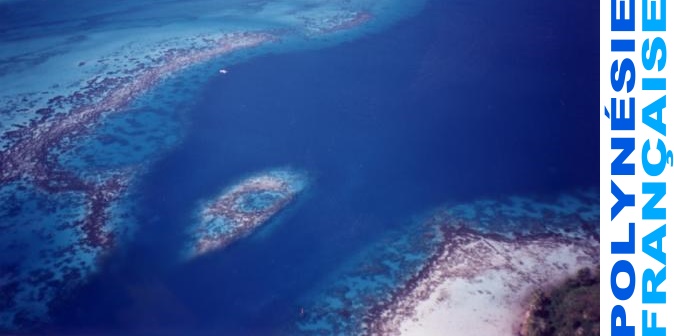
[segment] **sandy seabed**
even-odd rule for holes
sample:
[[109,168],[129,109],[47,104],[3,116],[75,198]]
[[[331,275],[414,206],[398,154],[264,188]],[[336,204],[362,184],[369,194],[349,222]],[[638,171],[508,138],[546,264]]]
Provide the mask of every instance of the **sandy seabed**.
[[509,240],[469,233],[460,233],[453,237],[430,266],[427,275],[417,282],[379,313],[369,324],[367,328],[374,335],[518,335],[534,290],[554,285],[573,275],[583,267],[595,267],[598,261],[599,243],[591,237],[584,241],[554,236]]

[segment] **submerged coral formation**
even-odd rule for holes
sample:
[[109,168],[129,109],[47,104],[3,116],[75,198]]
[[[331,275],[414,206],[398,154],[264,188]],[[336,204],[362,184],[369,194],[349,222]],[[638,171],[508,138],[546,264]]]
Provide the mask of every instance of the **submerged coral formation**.
[[225,247],[235,241],[249,234],[291,203],[307,185],[307,178],[305,174],[289,169],[278,169],[257,174],[247,178],[226,190],[214,200],[206,204],[199,212],[197,223],[190,230],[190,236],[186,254],[187,259]]

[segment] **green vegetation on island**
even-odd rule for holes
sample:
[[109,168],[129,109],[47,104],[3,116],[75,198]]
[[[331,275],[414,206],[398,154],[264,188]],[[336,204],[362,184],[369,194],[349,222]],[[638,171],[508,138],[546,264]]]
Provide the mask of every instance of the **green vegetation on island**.
[[557,336],[572,335],[576,336],[599,335],[600,301],[599,270],[592,271],[588,267],[578,271],[576,276],[567,280],[560,285],[545,291],[537,291],[534,296],[521,332],[522,336],[544,336],[553,335]]

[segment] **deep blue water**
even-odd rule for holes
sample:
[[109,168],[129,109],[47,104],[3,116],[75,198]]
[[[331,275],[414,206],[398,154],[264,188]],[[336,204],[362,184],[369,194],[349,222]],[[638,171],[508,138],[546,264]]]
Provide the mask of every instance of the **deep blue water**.
[[[141,228],[128,250],[113,257],[93,282],[70,299],[69,308],[55,320],[54,330],[136,330],[173,330],[182,335],[188,329],[233,334],[275,334],[293,322],[299,309],[297,298],[329,279],[332,270],[388,230],[409,223],[409,218],[449,201],[463,201],[491,195],[547,193],[598,184],[597,57],[597,3],[545,3],[529,0],[518,3],[491,1],[432,1],[421,14],[378,34],[327,49],[263,56],[229,68],[228,75],[214,77],[202,91],[195,106],[187,115],[190,121],[184,142],[152,166],[140,185]],[[222,251],[185,264],[175,263],[182,241],[182,235],[199,200],[207,199],[247,174],[286,165],[309,172],[313,184],[300,202],[283,213],[271,229],[242,240]]]

